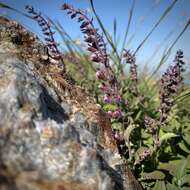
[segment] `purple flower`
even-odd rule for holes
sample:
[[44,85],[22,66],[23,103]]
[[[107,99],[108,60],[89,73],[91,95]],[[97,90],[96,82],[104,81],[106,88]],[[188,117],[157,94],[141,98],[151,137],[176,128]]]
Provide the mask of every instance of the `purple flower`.
[[113,111],[109,110],[107,113],[110,118],[114,117],[113,116]]
[[141,162],[151,155],[151,151],[147,148],[143,151],[143,153],[139,155],[140,160]]
[[91,61],[99,63],[101,61],[100,57],[97,56],[99,55],[93,54],[90,56],[90,59]]
[[109,94],[113,93],[112,92],[112,88],[111,90],[110,87],[107,85],[103,83],[99,85],[99,89],[103,92]]
[[96,76],[97,79],[106,80],[105,72],[104,71],[99,69],[98,71],[97,69]]
[[115,110],[113,113],[113,117],[116,118],[120,118],[122,115],[121,110],[119,109]]
[[122,99],[121,98],[120,94],[119,96],[118,94],[115,98],[115,102],[118,104],[120,104]]
[[104,102],[107,103],[111,103],[112,101],[112,99],[109,95],[105,94],[103,100],[104,98]]
[[129,103],[128,100],[125,100],[125,105],[127,109],[129,107]]
[[124,139],[124,135],[123,134],[116,131],[117,132],[113,132],[113,138],[118,141],[123,141]]

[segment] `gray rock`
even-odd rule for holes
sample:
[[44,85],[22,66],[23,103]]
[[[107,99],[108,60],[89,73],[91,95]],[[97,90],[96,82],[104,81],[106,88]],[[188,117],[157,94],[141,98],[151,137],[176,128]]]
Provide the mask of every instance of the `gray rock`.
[[[56,102],[53,97],[49,94],[47,89],[35,77],[33,71],[29,66],[20,61],[15,57],[11,57],[1,54],[0,65],[0,131],[0,142],[1,164],[10,170],[16,176],[20,175],[24,172],[37,172],[41,179],[56,180],[62,180],[77,181],[90,187],[95,187],[99,189],[115,189],[116,183],[122,189],[122,182],[121,177],[110,167],[104,168],[101,166],[100,155],[103,150],[99,150],[97,145],[96,138],[92,133],[85,128],[87,122],[82,114],[76,113],[76,118],[71,122],[68,115],[65,113],[64,106]],[[121,181],[117,182],[113,175],[119,176]],[[109,170],[114,171],[112,176],[109,174]],[[16,185],[15,189],[20,189]]]

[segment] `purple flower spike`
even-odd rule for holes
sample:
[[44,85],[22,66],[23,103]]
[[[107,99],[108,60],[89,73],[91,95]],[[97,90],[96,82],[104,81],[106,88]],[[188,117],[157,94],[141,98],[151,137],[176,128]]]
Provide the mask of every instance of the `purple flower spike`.
[[98,33],[98,29],[95,28],[93,23],[93,19],[88,18],[88,16],[84,10],[78,9],[73,8],[73,6],[66,4],[63,5],[63,10],[66,10],[72,18],[76,17],[78,22],[80,23],[80,29],[81,31],[84,35],[84,40],[87,44],[87,50],[91,53],[90,57],[91,61],[98,63],[99,63],[99,68],[101,69],[97,69],[96,74],[96,78],[100,80],[101,80],[100,83],[99,88],[103,95],[105,104],[106,103],[112,103],[116,105],[116,110],[113,112],[108,110],[108,114],[110,118],[118,118],[122,117],[121,111],[119,107],[122,100],[120,94],[120,89],[121,87],[117,79],[114,69],[109,62],[108,55],[106,49],[106,44],[102,35]]
[[130,68],[131,80],[137,82],[137,73],[136,66],[137,68],[135,55],[130,52],[130,50],[125,50],[125,51],[124,55],[123,55],[126,61],[126,63],[130,64]]
[[165,122],[167,118],[167,115],[170,110],[173,103],[173,97],[176,93],[180,86],[182,79],[181,72],[182,74],[183,70],[184,61],[182,60],[183,56],[183,52],[180,50],[178,51],[177,52],[174,61],[174,65],[169,67],[169,69],[163,74],[161,79],[160,82],[160,93],[159,91],[160,97],[160,109],[159,107],[160,115],[160,122]]
[[52,31],[48,20],[47,20],[42,16],[40,12],[36,12],[32,6],[28,5],[26,5],[25,8],[28,12],[30,14],[31,14],[33,19],[37,21],[39,26],[40,26],[45,37],[44,40],[45,38],[46,43],[46,47],[48,51],[48,56],[55,60],[59,60],[62,59],[63,56],[58,49],[57,45],[54,39],[54,32]]
[[128,63],[130,66],[130,78],[133,83],[130,88],[131,92],[135,95],[137,96],[138,94],[137,82],[138,80],[137,75],[137,71],[136,58],[134,54],[130,52],[132,51],[128,50],[125,50],[124,54],[123,55],[124,59],[125,57],[126,63]]

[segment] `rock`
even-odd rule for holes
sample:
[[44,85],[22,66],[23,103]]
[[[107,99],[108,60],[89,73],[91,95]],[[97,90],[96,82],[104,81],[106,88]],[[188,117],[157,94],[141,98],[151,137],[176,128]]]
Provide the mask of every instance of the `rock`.
[[[72,86],[72,90],[63,82],[64,76],[58,81],[53,79],[53,77],[57,78],[62,75],[56,64],[44,63],[41,58],[43,45],[32,34],[16,23],[5,18],[1,17],[0,20],[0,121],[0,189],[5,190],[122,190],[126,189],[123,178],[125,176],[116,169],[116,165],[121,165],[122,161],[118,153],[113,139],[111,135],[111,128],[109,120],[101,109],[83,90],[78,87]],[[36,49],[35,54],[31,51],[32,47]],[[50,75],[53,68],[55,75]],[[26,42],[27,37],[30,43]],[[15,34],[13,39],[12,32]]]

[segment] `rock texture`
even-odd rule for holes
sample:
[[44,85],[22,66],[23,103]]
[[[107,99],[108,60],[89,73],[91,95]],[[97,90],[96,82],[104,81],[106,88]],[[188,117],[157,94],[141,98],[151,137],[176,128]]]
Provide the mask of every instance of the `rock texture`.
[[125,174],[119,171],[117,166],[121,166],[122,162],[111,135],[111,127],[108,119],[104,113],[89,95],[82,89],[68,82],[62,69],[61,64],[48,59],[43,50],[43,46],[35,36],[13,21],[10,21],[2,17],[0,19],[0,190],[111,190],[138,189],[138,185],[131,173]]

